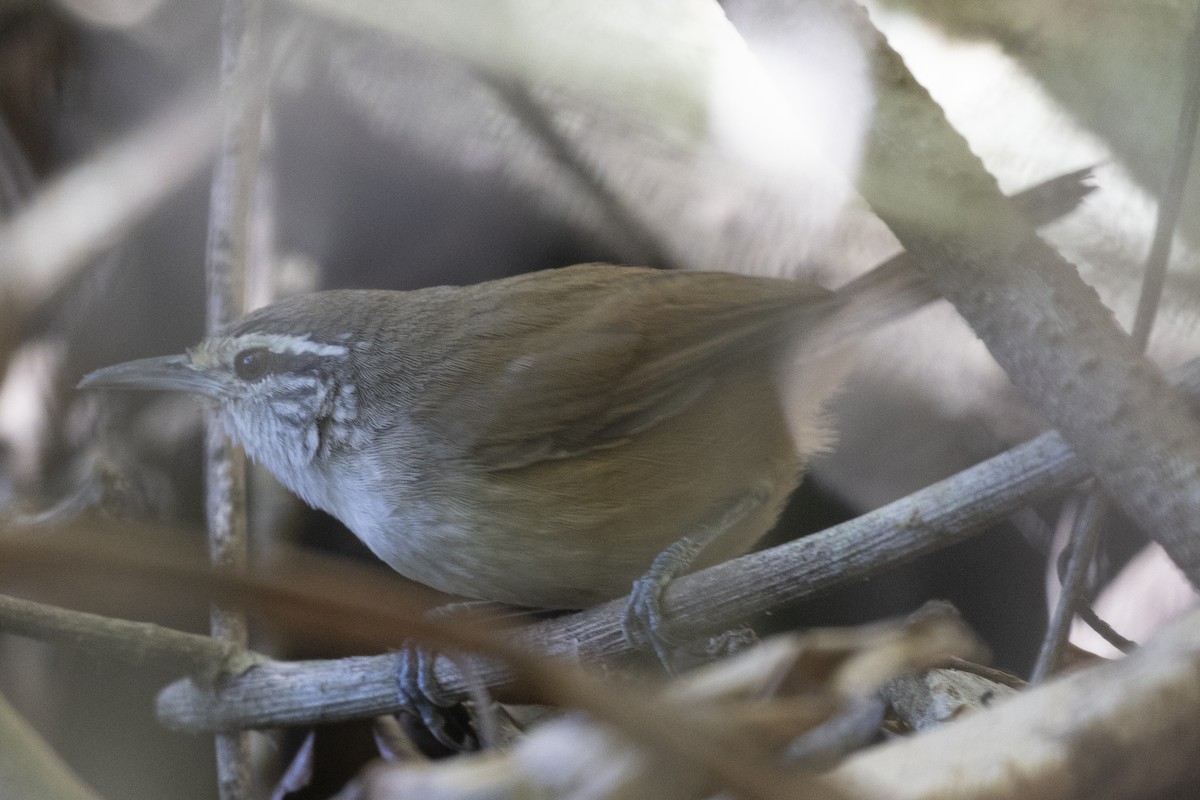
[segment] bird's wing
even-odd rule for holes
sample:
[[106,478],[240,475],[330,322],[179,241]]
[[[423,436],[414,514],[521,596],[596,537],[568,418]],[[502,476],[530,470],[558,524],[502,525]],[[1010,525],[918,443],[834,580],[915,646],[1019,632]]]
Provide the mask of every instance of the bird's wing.
[[491,293],[460,334],[468,338],[457,351],[471,354],[433,377],[415,417],[459,456],[490,470],[514,469],[544,460],[570,457],[598,448],[619,446],[628,438],[684,411],[705,394],[720,371],[752,359],[770,358],[803,320],[803,302],[827,300],[834,296],[819,287],[788,281],[715,273],[671,273],[593,266],[559,271],[555,284],[539,284],[536,278],[515,282],[510,297]]

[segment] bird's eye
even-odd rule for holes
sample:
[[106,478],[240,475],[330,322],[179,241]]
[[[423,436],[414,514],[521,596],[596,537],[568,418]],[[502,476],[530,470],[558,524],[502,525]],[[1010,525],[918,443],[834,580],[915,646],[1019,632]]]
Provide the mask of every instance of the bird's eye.
[[234,358],[233,365],[236,376],[244,381],[252,381],[262,378],[267,372],[270,365],[270,351],[265,348],[252,348],[239,352]]

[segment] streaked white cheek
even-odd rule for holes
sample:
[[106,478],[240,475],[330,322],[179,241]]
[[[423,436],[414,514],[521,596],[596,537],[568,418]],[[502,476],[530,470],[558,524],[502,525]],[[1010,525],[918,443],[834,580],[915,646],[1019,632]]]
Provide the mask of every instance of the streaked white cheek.
[[311,463],[317,454],[320,444],[319,434],[316,425],[309,425],[304,429],[303,442],[303,452],[302,457],[305,463]]
[[354,421],[358,416],[357,394],[354,386],[343,385],[339,391],[338,401],[334,407],[333,418],[335,422],[345,423]]
[[322,467],[321,450],[335,442],[346,445],[339,437],[353,431],[354,403],[352,394],[348,403],[334,397],[333,388],[312,377],[291,375],[244,387],[241,396],[222,405],[220,419],[227,433],[244,448],[248,456],[275,475],[277,479],[310,505],[330,510],[330,485]]
[[289,476],[307,468],[317,454],[320,444],[320,438],[314,418],[298,404],[282,409],[276,404],[269,406],[260,402],[247,402],[236,408],[223,408],[220,418],[226,433],[243,447],[250,457],[267,468],[286,484]]

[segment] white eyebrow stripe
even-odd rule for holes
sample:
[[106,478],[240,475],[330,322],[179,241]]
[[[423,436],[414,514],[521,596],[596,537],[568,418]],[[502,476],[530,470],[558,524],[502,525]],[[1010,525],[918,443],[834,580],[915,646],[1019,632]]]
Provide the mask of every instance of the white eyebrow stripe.
[[309,335],[301,336],[278,334],[250,334],[239,337],[242,345],[259,346],[264,346],[275,352],[284,353],[308,353],[321,356],[339,357],[343,358],[349,355],[349,350],[348,346],[313,342]]

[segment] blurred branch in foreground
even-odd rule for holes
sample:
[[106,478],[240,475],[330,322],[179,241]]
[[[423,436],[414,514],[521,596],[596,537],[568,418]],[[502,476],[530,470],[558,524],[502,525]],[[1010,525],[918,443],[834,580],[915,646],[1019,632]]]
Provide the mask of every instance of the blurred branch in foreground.
[[[523,683],[540,699],[582,710],[628,737],[626,742],[585,720],[565,719],[535,730],[514,749],[414,768],[394,767],[366,777],[363,797],[391,799],[400,788],[421,787],[423,797],[463,797],[463,785],[513,793],[522,788],[589,785],[601,775],[620,775],[628,797],[699,797],[722,785],[749,797],[891,797],[1031,798],[1053,800],[1084,796],[1133,799],[1195,777],[1194,749],[1200,745],[1200,734],[1190,722],[1200,710],[1200,691],[1193,677],[1200,661],[1200,611],[1172,624],[1131,657],[1083,670],[932,731],[855,755],[820,781],[767,756],[799,731],[850,709],[817,697],[773,706],[761,698],[743,707],[738,700],[763,697],[757,687],[813,686],[813,679],[850,696],[871,691],[895,672],[957,654],[976,655],[978,641],[953,625],[929,625],[944,615],[914,616],[909,622],[780,638],[673,684],[666,695],[651,692],[626,681],[613,688],[563,663],[524,655],[469,627],[435,632],[445,640],[485,647],[494,655],[512,658]],[[322,573],[286,568],[282,578],[217,576],[201,565],[157,555],[9,539],[4,543],[5,563],[29,576],[76,569],[88,558],[97,577],[174,582],[180,596],[240,601],[299,631],[315,629],[350,642],[385,644],[413,619],[389,610],[404,593],[396,583],[382,595],[370,571],[354,570],[364,576],[363,586],[343,586],[344,572],[326,582]],[[578,742],[585,757],[563,771],[555,742]],[[664,796],[662,776],[689,775]],[[301,591],[283,588],[300,578]],[[1113,763],[1139,766],[1114,772]]]
[[74,269],[116,241],[201,169],[211,156],[216,143],[218,117],[213,97],[197,93],[124,139],[103,150],[42,188],[24,209],[0,226],[0,257],[5,265],[5,286],[0,287],[0,294],[13,293],[28,307],[47,297]]
[[[834,790],[861,800],[951,797],[965,800],[1069,800],[1084,797],[1111,800],[1140,800],[1172,787],[1192,786],[1198,772],[1192,755],[1200,744],[1200,733],[1192,721],[1200,711],[1200,692],[1193,677],[1200,663],[1200,612],[1195,612],[1166,629],[1141,651],[1119,662],[1084,669],[1061,680],[1011,697],[989,709],[962,716],[931,731],[861,751],[824,775]],[[518,797],[537,790],[566,794],[588,786],[599,797],[646,798],[688,798],[705,796],[695,782],[663,779],[663,771],[649,765],[646,755],[619,743],[609,732],[582,719],[568,718],[539,727],[510,750],[426,765],[386,764],[368,772],[350,797],[377,800],[416,796],[444,800],[478,797],[481,785],[499,797]],[[737,660],[713,666],[710,671],[732,670]]]
[[625,682],[615,688],[591,677],[571,663],[530,654],[489,631],[460,619],[452,626],[425,618],[418,598],[425,593],[379,572],[327,559],[303,557],[272,565],[269,575],[258,572],[236,575],[211,569],[201,558],[187,558],[146,541],[130,548],[128,540],[98,548],[94,535],[86,546],[78,537],[52,540],[11,537],[0,539],[3,566],[9,578],[38,581],[66,571],[108,584],[139,586],[161,606],[159,591],[164,584],[173,587],[168,600],[180,603],[202,600],[239,604],[253,613],[268,615],[274,623],[312,639],[370,648],[394,646],[411,637],[431,644],[478,651],[508,663],[525,693],[545,703],[584,710],[688,770],[750,798],[786,798],[805,791],[811,797],[837,797],[805,774],[778,769],[763,750],[734,736],[717,721],[689,706]]
[[857,797],[901,800],[949,796],[965,800],[1066,800],[1085,797],[1124,800],[1152,797],[1161,791],[1198,776],[1194,754],[1200,745],[1200,728],[1194,722],[1200,711],[1200,685],[1194,680],[1200,665],[1200,612],[1192,612],[1164,629],[1138,651],[1119,661],[1083,670],[1024,693],[988,711],[925,734],[853,757],[828,775],[837,786]]
[[99,800],[98,796],[70,770],[5,699],[0,695],[0,789],[5,797],[27,800]]

